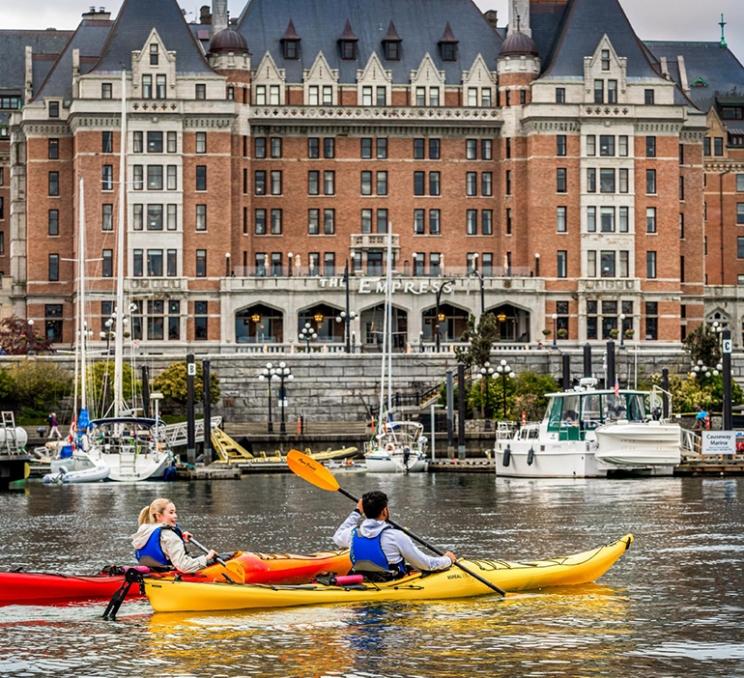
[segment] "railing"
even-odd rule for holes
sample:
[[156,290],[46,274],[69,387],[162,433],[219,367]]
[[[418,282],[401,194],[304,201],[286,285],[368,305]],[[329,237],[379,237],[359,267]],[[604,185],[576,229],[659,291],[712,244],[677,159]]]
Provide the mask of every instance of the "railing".
[[702,437],[692,430],[682,428],[681,431],[681,453],[683,457],[693,455],[702,456]]
[[[180,422],[175,424],[170,424],[158,429],[158,439],[163,440],[169,448],[187,445],[187,422]],[[195,443],[204,442],[204,419],[195,419]],[[214,428],[219,426],[222,422],[222,416],[216,416],[211,418],[211,427]]]
[[[289,278],[339,278],[343,276],[343,268],[338,266],[328,267],[322,265],[314,267],[290,264],[286,261],[274,265],[269,261],[263,265],[239,266],[230,267],[230,278],[257,278],[266,279]],[[421,278],[446,278],[471,279],[477,284],[477,278],[469,268],[462,266],[438,266],[426,268],[414,268],[413,264],[406,260],[402,264],[402,269],[394,268],[394,277]],[[482,274],[486,287],[490,279],[517,278],[535,278],[533,270],[528,267],[516,267],[492,266],[479,271]],[[368,277],[385,277],[386,267],[383,263],[379,265],[368,266],[350,271],[351,278]],[[385,234],[364,234],[366,248],[373,247],[374,239],[386,239]],[[357,249],[362,249],[363,245],[356,245]]]

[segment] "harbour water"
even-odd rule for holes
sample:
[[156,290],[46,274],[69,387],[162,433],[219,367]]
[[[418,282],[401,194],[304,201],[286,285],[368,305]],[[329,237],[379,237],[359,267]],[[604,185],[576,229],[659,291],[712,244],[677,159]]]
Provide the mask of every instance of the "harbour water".
[[[331,606],[242,613],[152,615],[146,602],[125,603],[116,622],[101,621],[102,604],[59,608],[0,607],[0,675],[157,676],[535,676],[744,676],[744,479],[554,480],[496,480],[490,475],[419,474],[408,476],[339,475],[343,487],[356,494],[379,488],[389,493],[394,518],[430,541],[468,556],[515,560],[545,558],[587,549],[631,531],[637,536],[632,548],[597,585],[565,590],[433,603]],[[236,481],[124,485],[32,486],[22,493],[0,495],[0,568],[92,573],[105,564],[131,562],[128,535],[135,531],[137,510],[162,493],[176,501],[181,522],[202,542],[226,552],[233,549],[305,552],[330,548],[332,531],[352,507],[342,495],[323,492],[290,475],[266,475]]]

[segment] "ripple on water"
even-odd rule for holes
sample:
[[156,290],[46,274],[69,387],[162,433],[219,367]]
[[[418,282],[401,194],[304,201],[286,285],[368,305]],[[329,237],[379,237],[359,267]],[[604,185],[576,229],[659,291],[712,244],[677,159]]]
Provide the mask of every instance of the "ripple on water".
[[[451,545],[473,557],[544,558],[586,549],[632,530],[637,536],[633,547],[596,588],[421,604],[348,605],[228,614],[152,615],[146,602],[126,602],[116,623],[100,621],[103,604],[56,608],[10,607],[0,613],[0,674],[106,676],[328,676],[337,678],[504,676],[626,678],[631,660],[636,675],[733,676],[744,657],[742,645],[736,642],[744,609],[744,576],[741,565],[744,540],[744,479],[723,483],[693,479],[650,479],[642,481],[511,481],[492,477],[418,474],[414,477],[351,477],[343,483],[355,495],[377,486],[390,494],[396,519],[435,544]],[[131,557],[129,540],[138,510],[162,491],[176,501],[182,522],[204,542],[222,549],[250,547],[266,551],[308,551],[330,547],[330,536],[350,506],[290,476],[263,476],[232,482],[126,486],[31,487],[25,494],[0,495],[0,567],[89,572],[108,562],[127,562]]]

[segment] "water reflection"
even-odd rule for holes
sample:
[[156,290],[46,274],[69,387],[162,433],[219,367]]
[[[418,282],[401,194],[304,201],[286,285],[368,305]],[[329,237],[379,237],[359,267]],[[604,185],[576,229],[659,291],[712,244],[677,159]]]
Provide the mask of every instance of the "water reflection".
[[[125,603],[117,623],[101,622],[102,605],[62,608],[12,607],[0,610],[0,674],[166,675],[359,676],[591,676],[666,675],[705,676],[741,674],[742,644],[737,639],[744,612],[744,479],[650,479],[646,481],[569,480],[535,481],[468,476],[418,474],[408,477],[343,478],[344,487],[355,494],[378,488],[389,493],[395,518],[431,542],[475,558],[538,559],[584,550],[633,531],[637,538],[630,551],[595,587],[435,603],[332,606],[229,614],[152,615],[146,602]],[[134,531],[137,512],[155,496],[165,494],[175,501],[184,524],[203,542],[221,549],[252,548],[259,550],[306,551],[329,548],[331,534],[352,506],[343,497],[318,491],[292,476],[263,476],[235,482],[50,487],[34,486],[22,493],[0,495],[0,568],[48,569],[71,573],[95,571],[108,562],[128,562],[132,556],[127,536]]]

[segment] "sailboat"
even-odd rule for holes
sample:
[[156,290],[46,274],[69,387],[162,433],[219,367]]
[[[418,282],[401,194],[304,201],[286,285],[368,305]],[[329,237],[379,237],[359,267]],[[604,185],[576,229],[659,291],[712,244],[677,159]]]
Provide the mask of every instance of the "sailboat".
[[365,457],[368,472],[389,473],[405,473],[426,471],[428,462],[425,451],[426,440],[423,434],[423,427],[420,423],[411,421],[396,421],[392,406],[392,299],[393,289],[392,224],[387,239],[385,300],[384,306],[382,356],[379,411],[377,433],[367,446]]
[[121,79],[121,122],[118,225],[116,241],[116,254],[117,268],[114,336],[114,359],[113,416],[90,421],[89,436],[98,456],[110,469],[109,480],[131,482],[163,477],[166,469],[173,462],[173,455],[165,443],[160,440],[157,434],[161,427],[156,419],[132,416],[132,412],[126,405],[123,395],[123,355],[124,321],[126,308],[124,294],[124,272],[126,215],[126,158],[127,126],[126,71],[122,70]]
[[[78,299],[76,317],[75,369],[73,407],[76,413],[70,440],[57,446],[57,455],[50,463],[50,473],[44,476],[43,482],[47,484],[56,483],[84,483],[105,480],[110,475],[110,468],[95,450],[91,449],[87,433],[89,422],[87,395],[87,324],[84,319],[85,307],[85,234],[84,181],[81,177],[79,185],[78,279]],[[80,399],[78,404],[78,383],[80,387]]]

